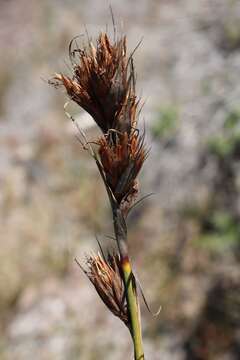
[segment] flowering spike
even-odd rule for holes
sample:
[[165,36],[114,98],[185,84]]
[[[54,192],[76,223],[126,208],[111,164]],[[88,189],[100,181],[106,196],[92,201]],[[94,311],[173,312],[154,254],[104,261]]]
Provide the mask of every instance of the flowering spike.
[[[126,36],[111,42],[106,33],[100,33],[95,46],[89,39],[87,45],[79,48],[75,37],[69,44],[69,55],[72,67],[72,78],[61,74],[56,74],[53,79],[48,82],[52,85],[64,87],[69,97],[90,114],[103,133],[96,143],[98,144],[98,151],[90,150],[106,187],[111,205],[115,237],[119,254],[110,255],[106,259],[99,254],[95,256],[87,256],[86,270],[79,264],[94,286],[99,295],[108,308],[126,324],[130,330],[134,346],[134,359],[144,359],[141,331],[140,313],[135,281],[128,253],[126,215],[132,207],[138,192],[138,187],[137,177],[147,155],[144,143],[144,132],[141,136],[137,127],[139,112],[139,100],[135,93],[135,74],[133,62],[133,52],[127,57]],[[73,48],[74,39],[77,45]]]

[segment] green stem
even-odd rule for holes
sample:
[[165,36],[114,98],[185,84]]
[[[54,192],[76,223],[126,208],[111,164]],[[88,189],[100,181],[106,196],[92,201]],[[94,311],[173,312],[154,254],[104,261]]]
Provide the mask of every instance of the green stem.
[[139,309],[137,293],[134,275],[133,274],[131,264],[129,259],[127,241],[127,228],[124,217],[120,209],[116,206],[112,206],[115,235],[120,253],[122,270],[123,274],[126,295],[130,324],[130,330],[133,342],[134,348],[134,360],[144,360],[144,356],[142,340],[141,328],[140,309]]
[[125,258],[122,262],[122,267],[125,285],[127,302],[128,309],[131,325],[130,329],[134,346],[134,360],[144,360],[144,354],[143,349],[141,329],[140,314],[136,289],[135,282],[130,262],[128,258]]

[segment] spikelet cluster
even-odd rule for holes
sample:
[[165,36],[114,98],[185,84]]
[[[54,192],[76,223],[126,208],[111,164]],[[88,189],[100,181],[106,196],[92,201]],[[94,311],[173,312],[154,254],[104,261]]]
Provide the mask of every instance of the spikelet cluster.
[[72,66],[72,77],[61,74],[56,74],[53,80],[55,86],[64,86],[69,97],[91,115],[103,134],[97,141],[99,147],[98,152],[99,160],[101,164],[107,186],[111,189],[113,195],[125,215],[137,196],[139,187],[136,179],[146,157],[146,151],[144,145],[144,135],[141,136],[137,127],[139,101],[135,93],[135,75],[132,56],[127,57],[126,40],[125,36],[116,41],[111,42],[106,33],[101,33],[97,40],[95,47],[89,39],[88,43],[80,48],[77,46],[73,49],[73,40],[70,44],[69,49],[69,54]]
[[100,254],[96,255],[91,255],[86,257],[86,264],[85,268],[80,265],[82,269],[94,286],[97,292],[102,300],[108,308],[114,315],[118,317],[129,327],[129,321],[126,303],[126,299],[125,294],[124,285],[121,273],[120,258],[118,254],[110,254],[110,252],[106,258]]

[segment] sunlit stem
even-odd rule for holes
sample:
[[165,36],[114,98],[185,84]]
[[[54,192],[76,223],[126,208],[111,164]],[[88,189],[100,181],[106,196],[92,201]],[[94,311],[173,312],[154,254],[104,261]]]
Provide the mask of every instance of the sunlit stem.
[[134,356],[135,360],[143,360],[144,358],[141,329],[140,312],[134,277],[132,273],[132,270],[130,262],[128,258],[124,258],[122,262],[122,267],[125,285],[127,302],[128,309],[131,325],[131,333],[134,346]]
[[113,218],[115,235],[117,242],[120,254],[121,260],[121,265],[123,274],[127,304],[128,311],[130,323],[130,330],[133,342],[134,348],[134,360],[144,360],[144,356],[142,340],[141,326],[140,309],[139,309],[137,293],[134,275],[133,274],[131,264],[129,259],[127,241],[127,229],[124,217],[120,209],[113,206],[112,208],[113,212]]

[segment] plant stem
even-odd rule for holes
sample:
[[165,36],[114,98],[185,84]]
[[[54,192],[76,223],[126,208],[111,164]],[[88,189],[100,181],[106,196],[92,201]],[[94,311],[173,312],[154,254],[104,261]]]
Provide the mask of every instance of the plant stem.
[[127,241],[127,228],[124,217],[120,209],[112,205],[114,227],[115,235],[120,253],[122,270],[123,274],[127,304],[129,316],[130,324],[130,330],[133,342],[134,348],[134,360],[144,360],[144,356],[142,340],[141,327],[140,309],[139,308],[135,280],[132,270],[131,264],[129,259]]
[[122,267],[125,285],[126,293],[127,303],[129,314],[131,325],[131,333],[134,346],[134,360],[144,360],[144,354],[143,349],[141,329],[140,312],[134,277],[132,271],[131,265],[128,257],[122,260]]

